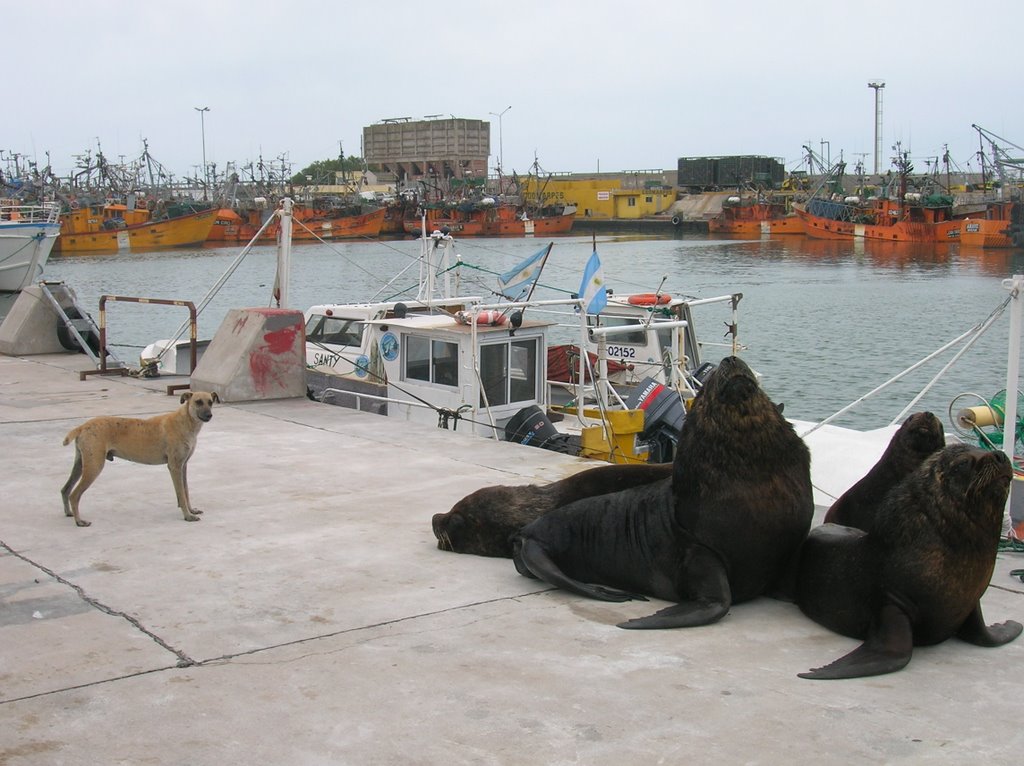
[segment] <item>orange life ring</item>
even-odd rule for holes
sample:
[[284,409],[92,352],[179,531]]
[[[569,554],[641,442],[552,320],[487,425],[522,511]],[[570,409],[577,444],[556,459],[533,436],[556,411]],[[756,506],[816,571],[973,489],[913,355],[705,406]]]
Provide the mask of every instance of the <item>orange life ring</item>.
[[[494,326],[503,325],[508,321],[506,316],[496,310],[486,310],[478,313],[476,319],[477,326],[483,326],[487,325]],[[473,322],[473,317],[470,312],[460,311],[455,313],[455,318],[458,323],[470,326]]]
[[645,293],[641,294],[634,294],[628,297],[628,303],[632,305],[643,306],[663,305],[669,303],[672,299],[670,295],[662,293],[660,294]]

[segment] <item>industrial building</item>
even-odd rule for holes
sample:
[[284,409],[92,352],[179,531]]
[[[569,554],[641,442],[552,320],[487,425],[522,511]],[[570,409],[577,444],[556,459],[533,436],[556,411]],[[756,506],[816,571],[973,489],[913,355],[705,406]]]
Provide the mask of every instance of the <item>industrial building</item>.
[[579,174],[565,174],[547,177],[520,177],[524,199],[541,199],[543,205],[576,205],[578,219],[633,219],[659,215],[669,211],[676,199],[676,191],[667,175],[661,171],[624,171],[620,173]]
[[389,118],[363,128],[363,156],[370,169],[383,174],[392,174],[401,185],[425,179],[446,180],[487,179],[490,150],[490,125],[488,121],[450,117],[431,116],[420,120],[409,118]]

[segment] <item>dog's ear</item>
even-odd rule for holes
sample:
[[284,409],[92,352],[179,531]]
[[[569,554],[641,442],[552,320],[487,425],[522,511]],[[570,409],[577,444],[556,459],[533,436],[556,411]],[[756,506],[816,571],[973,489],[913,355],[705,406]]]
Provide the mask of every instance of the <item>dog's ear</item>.
[[180,398],[180,403],[184,403],[190,399],[193,394],[190,390],[182,394]]
[[216,403],[220,403],[221,400],[216,392],[212,392],[212,401]]

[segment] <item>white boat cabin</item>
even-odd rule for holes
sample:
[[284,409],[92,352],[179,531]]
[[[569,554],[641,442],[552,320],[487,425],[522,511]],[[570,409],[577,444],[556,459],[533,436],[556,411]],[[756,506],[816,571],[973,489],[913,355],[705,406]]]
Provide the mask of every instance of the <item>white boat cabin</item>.
[[[364,408],[414,421],[436,424],[443,420],[458,429],[456,419],[470,423],[462,428],[486,436],[503,435],[505,424],[526,406],[547,407],[546,365],[547,329],[554,323],[527,319],[514,325],[508,318],[493,311],[480,312],[451,303],[447,311],[429,313],[426,306],[370,304],[311,308],[307,313],[307,362],[315,373],[325,374],[322,384],[323,400]],[[376,408],[361,407],[360,399],[379,404]]]

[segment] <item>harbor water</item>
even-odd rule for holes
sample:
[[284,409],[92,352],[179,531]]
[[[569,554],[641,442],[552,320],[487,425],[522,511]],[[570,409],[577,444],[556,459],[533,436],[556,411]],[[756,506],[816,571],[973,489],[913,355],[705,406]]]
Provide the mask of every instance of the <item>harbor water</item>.
[[[724,240],[695,235],[678,238],[642,238],[602,235],[595,240],[607,284],[616,292],[654,292],[661,284],[670,295],[707,298],[740,291],[738,334],[744,358],[762,374],[764,387],[791,417],[810,420],[826,418],[982,322],[1008,298],[1001,280],[1024,270],[1024,252],[968,250],[957,245],[925,246],[817,241],[801,237],[755,240]],[[198,304],[241,252],[241,246],[105,255],[54,255],[49,262],[45,278],[64,281],[75,289],[83,306],[95,317],[102,294],[192,301]],[[290,307],[302,310],[312,304],[415,296],[420,242],[408,240],[296,245],[291,252]],[[988,398],[1005,387],[1008,317],[1005,312],[956,365],[940,378],[913,409],[931,409],[950,427],[948,409],[957,396],[970,392]],[[259,245],[248,254],[199,317],[199,338],[212,337],[229,308],[271,306],[277,248]],[[548,243],[538,239],[467,239],[457,241],[461,293],[486,297],[496,288],[496,277]],[[181,307],[107,303],[108,339],[120,359],[136,365],[140,350],[151,341],[172,336],[188,313]],[[951,358],[955,348],[834,421],[839,424],[868,429],[890,423]],[[556,238],[534,298],[554,298],[578,291],[584,265],[596,245],[590,234]],[[696,317],[706,359],[728,353],[730,312],[722,305],[699,310]],[[569,326],[556,331],[575,341]]]

